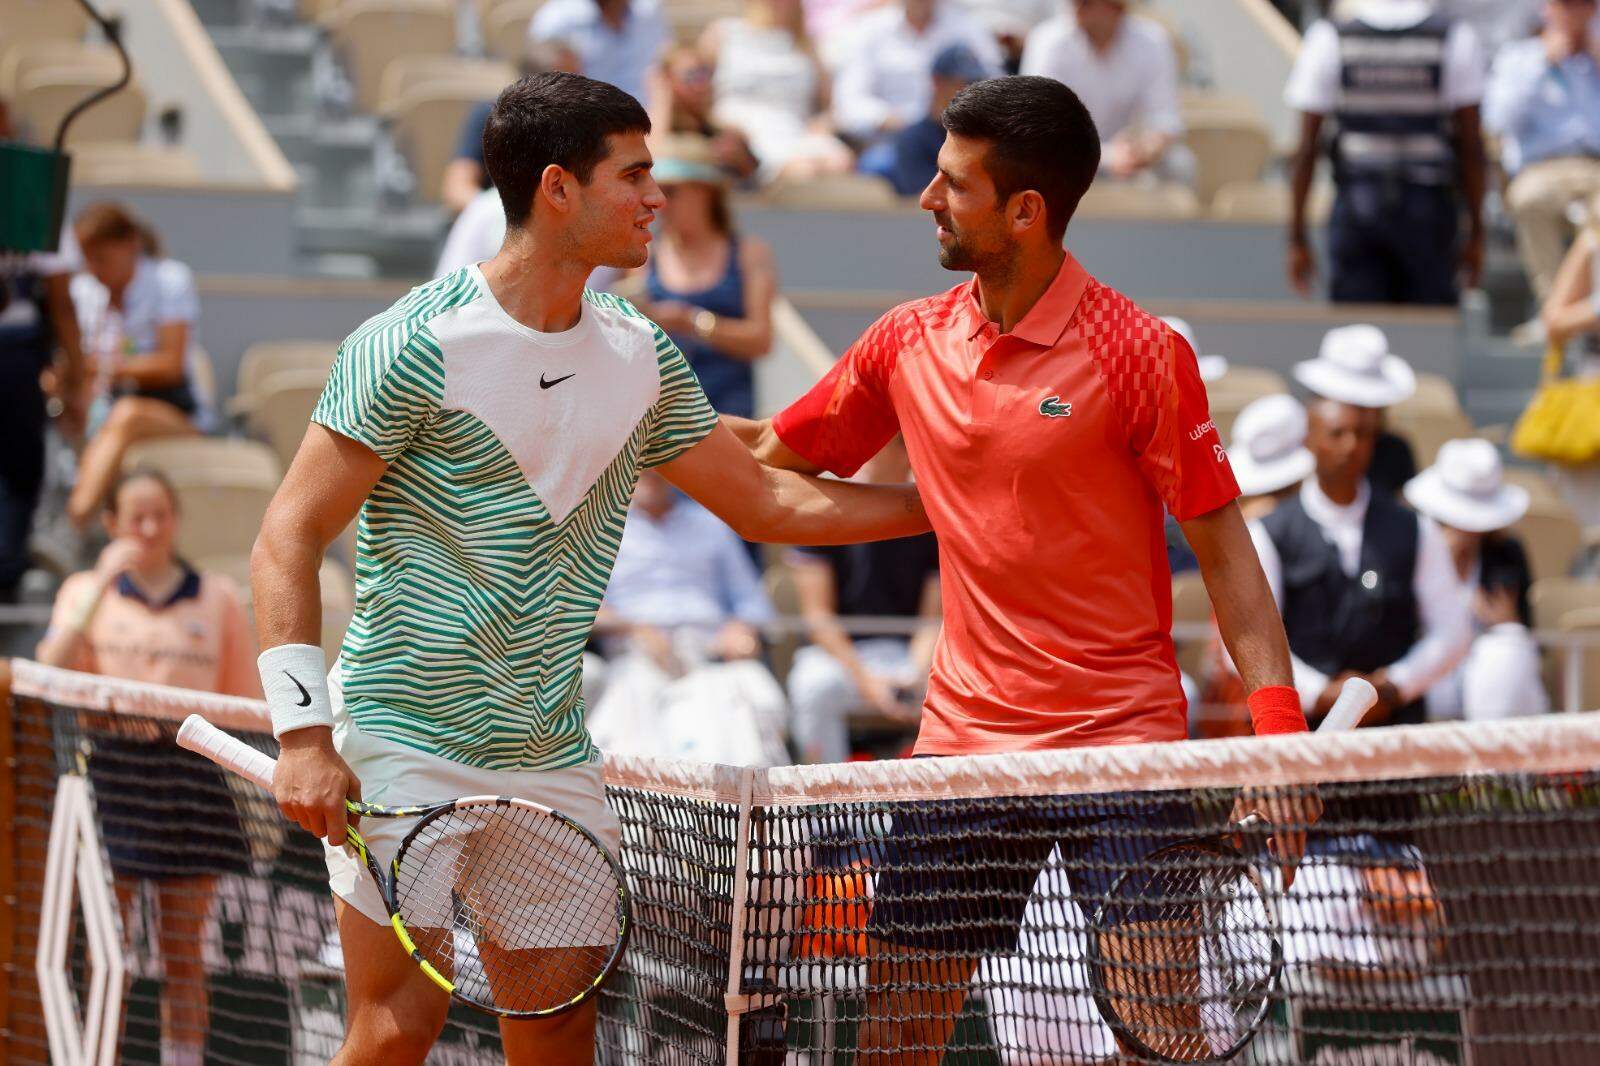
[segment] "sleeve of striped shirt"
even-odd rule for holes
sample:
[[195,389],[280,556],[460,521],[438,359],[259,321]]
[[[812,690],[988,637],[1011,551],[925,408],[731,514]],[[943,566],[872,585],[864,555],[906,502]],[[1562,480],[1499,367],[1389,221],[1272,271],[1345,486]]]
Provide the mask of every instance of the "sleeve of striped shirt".
[[650,434],[641,458],[641,465],[647,469],[667,463],[705,438],[716,426],[718,418],[682,352],[658,327],[655,332],[660,376],[660,394],[650,414]]
[[351,336],[341,348],[328,381],[312,415],[312,421],[368,447],[386,462],[391,462],[402,453],[420,428],[437,413],[443,388],[442,359],[439,350],[425,331],[400,324],[374,327],[371,323]]

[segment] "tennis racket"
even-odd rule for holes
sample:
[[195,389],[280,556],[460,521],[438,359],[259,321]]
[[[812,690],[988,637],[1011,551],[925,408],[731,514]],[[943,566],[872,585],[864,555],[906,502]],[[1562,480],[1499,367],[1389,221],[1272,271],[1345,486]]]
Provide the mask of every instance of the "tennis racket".
[[[1228,1061],[1251,1043],[1267,1019],[1284,966],[1278,891],[1263,846],[1272,825],[1258,815],[1249,815],[1222,835],[1197,837],[1160,848],[1117,878],[1093,915],[1088,943],[1091,991],[1103,1018],[1127,1049],[1150,1061],[1196,1063]],[[1358,677],[1347,682],[1318,732],[1336,732],[1355,728],[1377,700],[1373,685]]]
[[[529,800],[483,795],[440,804],[403,807],[347,802],[348,809],[363,818],[417,818],[385,872],[355,828],[346,837],[378,886],[398,940],[429,978],[460,1002],[494,1015],[516,1018],[546,1017],[569,1010],[591,998],[618,967],[631,928],[630,896],[618,861],[589,830],[557,811]],[[192,714],[178,731],[178,743],[270,791],[276,761]]]

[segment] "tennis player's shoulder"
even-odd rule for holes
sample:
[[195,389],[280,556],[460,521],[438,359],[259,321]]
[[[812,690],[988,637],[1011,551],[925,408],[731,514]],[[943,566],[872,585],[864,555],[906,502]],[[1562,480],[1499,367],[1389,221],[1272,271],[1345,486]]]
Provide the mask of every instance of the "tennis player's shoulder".
[[949,328],[962,305],[968,283],[962,283],[944,292],[907,301],[895,306],[878,318],[869,329],[869,334],[879,345],[891,343],[901,350],[911,347],[925,334]]
[[599,331],[610,348],[628,364],[653,359],[662,367],[683,359],[676,345],[660,327],[624,297],[608,292],[584,289],[584,299],[594,310]]
[[1091,280],[1081,301],[1077,318],[1093,352],[1099,359],[1140,371],[1172,370],[1172,354],[1178,334],[1163,319],[1141,307],[1125,294],[1096,280]]
[[[370,318],[347,337],[341,349],[342,355],[385,363],[391,362],[403,351],[439,357],[438,346],[430,339],[429,324],[437,316],[481,297],[479,287],[467,267],[414,288],[384,311]],[[425,337],[430,343],[420,345],[413,343]]]

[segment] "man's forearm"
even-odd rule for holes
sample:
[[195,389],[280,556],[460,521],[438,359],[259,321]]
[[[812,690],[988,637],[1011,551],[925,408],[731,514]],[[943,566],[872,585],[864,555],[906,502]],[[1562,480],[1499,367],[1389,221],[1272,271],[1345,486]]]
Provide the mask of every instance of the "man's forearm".
[[1222,637],[1247,692],[1274,686],[1294,686],[1295,682],[1286,635],[1266,578],[1254,554],[1226,559],[1205,573],[1205,580]]
[[831,545],[891,539],[928,532],[930,525],[915,485],[866,485],[820,478],[765,466],[761,470],[763,486],[761,496],[740,519],[737,529],[746,540],[784,544]]
[[269,523],[263,527],[251,554],[251,574],[254,608],[259,647],[264,650],[290,644],[319,645],[321,638],[320,568],[324,551],[310,531],[296,529],[286,523]]

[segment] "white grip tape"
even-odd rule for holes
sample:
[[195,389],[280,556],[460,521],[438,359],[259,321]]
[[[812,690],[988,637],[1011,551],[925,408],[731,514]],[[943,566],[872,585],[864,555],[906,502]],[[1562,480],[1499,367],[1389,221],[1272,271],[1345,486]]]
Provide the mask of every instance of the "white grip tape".
[[1364,678],[1352,677],[1345,682],[1335,702],[1325,716],[1317,731],[1321,733],[1332,733],[1354,730],[1377,701],[1377,692],[1374,686]]
[[190,714],[179,729],[176,740],[179,746],[203,756],[222,767],[248,779],[266,789],[271,790],[276,765],[275,760],[206,721],[198,715]]

